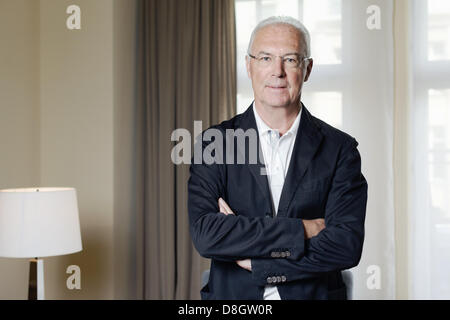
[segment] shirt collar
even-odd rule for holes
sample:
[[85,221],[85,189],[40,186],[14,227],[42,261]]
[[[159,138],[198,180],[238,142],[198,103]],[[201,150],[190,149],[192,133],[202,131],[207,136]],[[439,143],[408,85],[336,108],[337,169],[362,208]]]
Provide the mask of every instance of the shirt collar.
[[[263,136],[269,133],[269,131],[273,130],[275,129],[270,128],[262,119],[259,115],[255,107],[255,103],[253,101],[252,107],[256,122],[258,131],[261,136]],[[299,126],[301,115],[303,108],[303,106],[302,106],[295,120],[289,129],[285,134],[286,135],[292,135],[295,137],[297,133]]]

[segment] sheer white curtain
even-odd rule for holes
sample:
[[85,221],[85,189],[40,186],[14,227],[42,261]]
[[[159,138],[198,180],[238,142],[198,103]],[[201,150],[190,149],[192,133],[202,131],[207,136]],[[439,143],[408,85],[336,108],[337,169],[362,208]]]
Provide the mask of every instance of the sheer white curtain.
[[[259,21],[272,15],[290,15],[302,21],[310,31],[314,66],[310,80],[305,84],[302,100],[312,114],[354,136],[360,144],[359,148],[362,158],[362,170],[368,181],[369,192],[366,222],[366,234],[363,254],[360,264],[351,270],[354,276],[353,299],[395,299],[395,253],[393,185],[393,77],[392,0],[378,0],[374,8],[373,1],[359,0],[236,0],[238,90],[237,101],[238,112],[244,111],[253,99],[251,84],[245,69],[245,56],[251,32]],[[380,27],[374,29],[367,27],[371,26]]]
[[411,272],[411,287],[410,296],[415,299],[450,299],[450,133],[450,1],[434,0],[415,0],[412,6],[412,32],[413,64],[412,117],[411,121],[412,145],[411,152],[412,166],[411,226],[410,241],[412,245],[410,258]]

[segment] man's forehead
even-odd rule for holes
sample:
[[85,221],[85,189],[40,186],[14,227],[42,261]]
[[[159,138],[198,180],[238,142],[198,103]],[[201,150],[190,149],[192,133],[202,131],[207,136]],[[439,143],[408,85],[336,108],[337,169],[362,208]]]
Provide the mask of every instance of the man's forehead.
[[252,46],[254,50],[258,51],[267,52],[267,50],[285,51],[286,50],[290,52],[298,52],[301,48],[300,44],[303,36],[297,29],[292,26],[284,24],[274,24],[272,25],[264,26],[255,34],[255,38]]

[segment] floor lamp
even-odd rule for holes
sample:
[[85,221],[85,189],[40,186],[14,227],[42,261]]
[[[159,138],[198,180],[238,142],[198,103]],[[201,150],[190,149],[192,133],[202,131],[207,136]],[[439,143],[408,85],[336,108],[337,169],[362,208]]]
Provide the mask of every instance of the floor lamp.
[[44,284],[44,264],[43,257],[64,255],[81,251],[82,247],[76,191],[74,188],[22,188],[20,189],[6,189],[0,190],[0,257],[17,258],[31,258],[30,265],[28,299],[34,299],[41,300],[45,299]]

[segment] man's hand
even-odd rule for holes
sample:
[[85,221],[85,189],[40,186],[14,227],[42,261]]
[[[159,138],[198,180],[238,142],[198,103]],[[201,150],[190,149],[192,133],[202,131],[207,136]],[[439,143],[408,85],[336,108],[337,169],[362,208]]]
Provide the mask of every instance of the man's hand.
[[325,224],[325,220],[320,218],[319,219],[307,220],[304,219],[302,220],[305,232],[305,239],[309,239],[313,237],[318,235],[320,231],[324,229],[326,227]]
[[[234,215],[234,213],[225,201],[221,198],[219,198],[218,203],[220,212],[226,215]],[[251,271],[251,261],[250,259],[246,259],[244,260],[235,261],[240,267],[249,271]]]
[[[317,219],[307,220],[304,219],[302,220],[305,232],[305,239],[309,239],[319,234],[321,230],[325,229],[325,220],[321,218]],[[226,215],[235,214],[225,201],[221,198],[219,198],[218,203],[219,208],[220,212]],[[244,260],[235,261],[239,266],[251,272],[251,259],[246,259]]]
[[240,260],[235,262],[240,266],[240,267],[249,271],[252,271],[251,263],[251,259],[246,259],[244,260]]
[[229,215],[230,214],[234,215],[234,213],[225,201],[221,198],[219,198],[218,203],[219,207],[219,211],[225,214],[225,215]]

